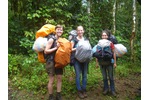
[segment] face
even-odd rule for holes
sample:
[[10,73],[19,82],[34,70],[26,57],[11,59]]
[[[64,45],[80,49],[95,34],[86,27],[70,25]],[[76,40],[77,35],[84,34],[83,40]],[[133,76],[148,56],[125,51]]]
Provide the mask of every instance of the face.
[[82,26],[78,26],[80,27],[77,27],[77,32],[78,36],[83,36],[84,30]]
[[57,28],[56,31],[57,36],[61,37],[59,36],[61,36],[63,32],[63,28]]
[[102,39],[108,39],[108,35],[106,33],[102,33]]

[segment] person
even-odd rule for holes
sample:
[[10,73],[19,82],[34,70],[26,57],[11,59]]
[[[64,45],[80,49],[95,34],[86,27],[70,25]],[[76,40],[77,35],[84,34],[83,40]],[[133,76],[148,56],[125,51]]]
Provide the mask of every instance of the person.
[[[105,66],[100,64],[102,63],[99,62],[99,59],[96,58],[96,66],[97,68],[99,63],[100,68],[103,78],[103,86],[104,84],[103,90],[103,94],[106,95],[109,91],[108,78],[107,78],[109,75],[110,89],[113,96],[116,96],[115,87],[114,80],[114,76],[113,71],[115,67],[116,69],[117,64],[116,66],[116,54],[114,52],[114,44],[111,42],[110,46],[113,54],[113,62]],[[103,30],[101,34],[102,39],[107,39],[108,41],[108,37],[109,33],[106,31],[108,30]]]
[[56,34],[55,33],[54,38],[51,38],[49,39],[45,49],[44,52],[47,57],[46,58],[46,70],[49,76],[48,88],[49,96],[49,100],[54,100],[53,91],[53,85],[55,77],[54,77],[56,74],[57,81],[57,85],[56,85],[57,87],[56,100],[62,100],[61,93],[62,82],[63,68],[55,68],[54,57],[55,54],[57,49],[58,49],[60,45],[59,46],[59,42],[58,44],[57,41],[61,36],[63,33],[63,26],[59,25],[58,24],[55,28]]
[[114,44],[118,44],[118,40],[116,38],[109,29],[104,30],[107,31],[108,35],[108,40],[109,40]]
[[[79,62],[75,57],[74,59],[74,63],[73,65],[75,70],[75,74],[76,78],[75,77],[77,91],[79,98],[83,98],[82,99],[87,97],[86,89],[87,81],[88,64],[90,62],[82,62],[84,63]],[[83,26],[77,26],[76,32],[77,30],[77,35],[75,39],[71,41],[73,49],[72,48],[72,53],[76,52],[76,49],[78,41],[81,41],[85,39],[84,35],[83,37],[84,33],[84,29]],[[82,83],[80,84],[80,75],[82,72],[82,81],[81,81]]]

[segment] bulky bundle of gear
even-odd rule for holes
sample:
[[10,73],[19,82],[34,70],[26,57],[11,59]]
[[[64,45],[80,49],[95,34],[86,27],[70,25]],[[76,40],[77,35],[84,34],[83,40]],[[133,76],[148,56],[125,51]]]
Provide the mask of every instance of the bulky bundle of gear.
[[46,62],[44,58],[43,50],[45,49],[47,42],[48,39],[47,38],[48,35],[54,35],[55,33],[55,25],[50,24],[47,24],[43,25],[36,33],[36,37],[35,35],[36,39],[33,45],[32,49],[38,53],[38,58],[39,62],[44,63]]
[[64,38],[60,38],[56,41],[61,45],[60,46],[57,50],[55,54],[55,56],[53,53],[49,55],[45,54],[44,55],[44,50],[46,46],[48,41],[50,38],[54,39],[55,42],[56,40],[55,35],[56,34],[55,31],[55,26],[50,24],[46,24],[42,26],[41,29],[39,29],[36,33],[36,39],[33,45],[32,49],[38,53],[38,58],[39,62],[44,63],[46,62],[48,56],[49,57],[53,58],[53,59],[55,62],[55,67],[60,68],[60,67],[64,67],[68,64],[70,63],[70,56],[72,48],[71,42],[68,40]]
[[87,62],[91,60],[92,56],[92,48],[90,44],[89,40],[85,39],[86,40],[82,40],[78,41],[75,54],[75,57],[78,61],[83,62]]
[[116,53],[116,57],[122,57],[126,52],[127,54],[127,48],[122,44],[115,44],[115,46],[114,44],[115,48],[114,52]]
[[98,44],[96,46],[96,51],[93,55],[93,57],[96,57],[99,61],[101,65],[109,65],[111,62],[112,57],[113,59],[113,53],[111,48],[111,44],[112,42],[108,40],[104,39],[100,39],[102,40],[99,40]]
[[70,63],[70,59],[72,48],[71,42],[65,38],[60,38],[59,37],[58,42],[60,45],[60,46],[56,52],[54,62],[55,60],[55,67],[60,68],[60,67],[64,67]]

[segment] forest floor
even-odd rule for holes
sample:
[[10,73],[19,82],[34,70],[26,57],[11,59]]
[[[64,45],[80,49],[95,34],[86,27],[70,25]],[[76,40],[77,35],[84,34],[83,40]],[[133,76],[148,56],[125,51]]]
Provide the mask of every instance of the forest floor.
[[[133,73],[129,75],[131,77],[124,77],[120,78],[116,76],[115,79],[115,85],[117,96],[118,97],[113,97],[110,93],[107,95],[103,95],[102,92],[103,85],[102,81],[99,81],[99,86],[98,84],[97,88],[91,88],[87,91],[88,97],[81,100],[141,100],[141,73]],[[8,91],[8,100],[47,100],[48,96],[48,94],[42,95],[34,95],[30,93],[25,91],[21,91],[17,90],[12,87],[11,88],[11,83],[12,82],[8,81],[9,86]],[[67,96],[63,96],[63,100],[80,100],[80,98],[76,95],[78,94],[72,94],[71,96],[71,94]]]

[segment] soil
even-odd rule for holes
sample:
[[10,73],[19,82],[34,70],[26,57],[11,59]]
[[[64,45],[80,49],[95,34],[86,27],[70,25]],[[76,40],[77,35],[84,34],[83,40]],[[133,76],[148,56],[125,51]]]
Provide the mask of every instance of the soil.
[[[122,78],[116,77],[115,80],[115,85],[117,96],[118,97],[113,97],[110,92],[108,95],[103,95],[102,92],[103,85],[102,81],[99,81],[99,86],[95,89],[96,88],[91,88],[88,92],[87,90],[88,97],[81,100],[141,100],[141,73],[131,73],[133,74],[129,75],[131,77],[120,77]],[[44,95],[38,95],[34,96],[32,92],[30,93],[29,93],[24,90],[25,91],[19,91],[15,89],[10,86],[11,82],[9,80],[8,84],[9,82],[8,95],[8,100],[48,100],[47,97],[48,99],[48,94]],[[63,96],[63,100],[80,100],[80,98],[76,95],[78,94],[74,94],[72,95],[70,97],[70,94],[67,98],[67,96]],[[14,95],[16,96],[13,96]]]

